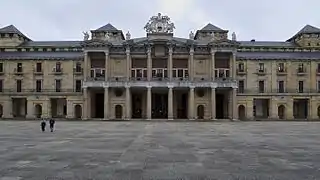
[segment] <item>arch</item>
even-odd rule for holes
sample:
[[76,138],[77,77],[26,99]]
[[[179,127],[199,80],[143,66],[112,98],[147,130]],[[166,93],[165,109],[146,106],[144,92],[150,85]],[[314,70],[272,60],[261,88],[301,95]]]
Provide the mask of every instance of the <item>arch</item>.
[[285,119],[285,106],[284,105],[280,105],[279,107],[278,105],[278,115],[279,119]]
[[82,109],[81,105],[78,104],[74,106],[74,117],[77,119],[81,119],[82,115]]
[[3,107],[1,103],[0,106],[0,119],[3,115]]
[[42,114],[42,106],[40,104],[36,104],[35,107],[35,114],[36,118],[41,118]]
[[115,108],[115,118],[117,119],[121,119],[123,115],[123,109],[121,105],[116,105]]
[[198,105],[197,108],[197,115],[198,119],[204,119],[204,108],[205,110],[204,105]]
[[245,120],[246,116],[246,109],[244,105],[239,105],[238,108],[238,116],[240,120]]

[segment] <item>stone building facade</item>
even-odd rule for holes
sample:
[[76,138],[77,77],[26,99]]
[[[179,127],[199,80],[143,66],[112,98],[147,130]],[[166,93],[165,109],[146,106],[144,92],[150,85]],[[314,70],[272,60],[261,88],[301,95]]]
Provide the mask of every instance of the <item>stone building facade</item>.
[[84,34],[84,39],[80,41],[33,41],[22,33],[13,25],[7,26],[0,29],[0,112],[1,118],[28,118],[32,119],[41,117],[89,119],[95,118],[108,120],[115,119],[212,119],[257,119],[261,120],[274,119],[320,119],[320,29],[307,25],[287,41],[237,41],[235,32],[228,38],[229,31],[209,24],[193,33],[191,31],[188,38],[175,37],[173,31],[175,27],[168,16],[158,15],[150,18],[145,27],[146,37],[132,38],[129,32],[125,34],[120,30],[109,24]]

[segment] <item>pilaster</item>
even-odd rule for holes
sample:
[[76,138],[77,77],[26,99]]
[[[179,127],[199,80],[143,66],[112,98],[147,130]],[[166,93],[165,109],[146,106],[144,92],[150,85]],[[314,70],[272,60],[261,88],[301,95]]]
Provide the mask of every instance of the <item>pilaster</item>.
[[233,116],[233,120],[238,120],[238,110],[237,105],[238,107],[237,98],[237,89],[235,88],[233,88],[232,93],[232,109],[233,113],[232,111]]
[[89,69],[88,64],[88,52],[86,51],[84,51],[84,68],[83,66],[84,72],[84,79],[86,82],[88,75],[88,67]]
[[126,119],[129,120],[131,119],[131,96],[130,87],[126,87]]
[[109,50],[105,51],[105,80],[107,81],[108,80],[109,68],[109,51],[107,51]]
[[126,68],[127,66],[126,73],[127,81],[131,80],[130,79],[131,73],[131,59],[130,52],[130,48],[128,45],[126,48]]
[[317,100],[314,100],[310,99],[310,108],[311,112],[310,119],[315,120],[319,120],[318,113],[318,107]]
[[291,120],[295,119],[294,118],[293,113],[293,99],[289,99],[287,102],[286,115],[285,114],[286,119]]
[[72,100],[67,100],[67,118],[71,118],[69,119],[74,118],[74,109]]
[[195,93],[194,95],[195,87],[190,87],[189,94],[189,104],[188,102],[189,106],[189,118],[190,120],[194,120],[195,119],[195,115],[194,111],[195,113],[194,107],[195,109],[194,99]]
[[168,71],[168,75],[170,82],[172,80],[172,76],[173,62],[173,47],[171,46],[169,46],[169,56],[168,63],[167,68],[168,66],[168,70],[167,73]]
[[152,62],[151,51],[151,47],[149,46],[147,50],[147,67],[148,71],[147,69],[148,73],[148,77],[147,77],[149,82],[150,80],[151,82],[152,76]]
[[88,96],[88,90],[87,88],[83,88],[83,96],[84,94],[83,98],[84,96],[83,107],[83,112],[82,119],[88,119],[88,114],[89,116],[88,110],[89,106],[88,105],[88,99],[89,101]]
[[43,109],[42,118],[50,118],[51,116],[51,99],[49,98],[47,99],[43,102]]
[[274,98],[272,98],[271,101],[271,112],[270,110],[271,114],[270,118],[273,119],[279,119],[278,110],[277,100]]
[[152,118],[152,91],[151,87],[147,87],[147,120],[151,120]]
[[194,79],[194,47],[190,47],[189,58],[189,62],[190,60],[189,64],[190,68],[189,66],[189,72],[190,80],[193,81]]
[[109,119],[109,87],[105,87],[104,90],[105,90],[104,97],[104,119],[107,120]]
[[211,108],[212,116],[212,120],[215,120],[216,118],[216,90],[217,89],[213,88],[211,90],[211,106],[212,110]]
[[168,118],[169,120],[173,120],[173,87],[169,87],[168,94]]
[[237,77],[236,70],[236,52],[234,52],[236,51],[232,52],[232,77],[235,78]]
[[35,118],[35,112],[34,114],[35,110],[35,109],[33,101],[29,99],[27,99],[27,113],[26,117],[27,119],[31,119]]
[[215,78],[215,55],[216,51],[212,48],[211,49],[211,76],[213,81]]
[[249,100],[247,100],[246,105],[246,119],[251,120],[253,120],[254,119],[253,114],[253,100],[251,99]]

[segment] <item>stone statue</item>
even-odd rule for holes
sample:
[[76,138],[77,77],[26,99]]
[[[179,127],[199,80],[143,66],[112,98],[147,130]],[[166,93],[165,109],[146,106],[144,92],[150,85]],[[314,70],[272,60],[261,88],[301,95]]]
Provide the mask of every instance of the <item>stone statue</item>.
[[89,33],[87,32],[83,32],[84,37],[84,41],[88,41],[89,39]]
[[169,17],[167,16],[162,16],[159,12],[157,16],[152,16],[145,26],[144,29],[145,29],[147,33],[172,33],[175,28],[174,23],[171,22]]
[[194,34],[192,30],[189,34],[189,39],[193,40],[194,38]]
[[106,32],[105,37],[106,40],[110,40],[111,36],[110,36],[109,32]]
[[131,39],[131,35],[129,31],[126,33],[126,40],[130,40]]
[[236,41],[236,33],[234,31],[232,34],[232,41]]
[[213,31],[211,35],[211,40],[214,41],[215,39],[215,33]]

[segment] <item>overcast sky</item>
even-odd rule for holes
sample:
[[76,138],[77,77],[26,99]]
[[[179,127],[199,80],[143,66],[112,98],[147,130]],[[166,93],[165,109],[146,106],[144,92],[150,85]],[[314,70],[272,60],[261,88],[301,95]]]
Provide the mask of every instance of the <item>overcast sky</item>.
[[139,37],[147,35],[143,28],[151,16],[157,15],[158,12],[169,16],[176,27],[174,32],[177,37],[188,37],[189,31],[196,31],[204,26],[209,22],[219,27],[236,33],[239,40],[275,40],[282,41],[288,39],[303,27],[304,25],[309,24],[320,28],[320,0],[243,0],[239,1],[235,0],[1,0],[0,11],[0,27],[12,24],[16,26],[19,30],[29,37],[34,40],[83,40],[82,32],[98,28],[108,23],[110,23],[125,33],[130,30],[132,37]]

